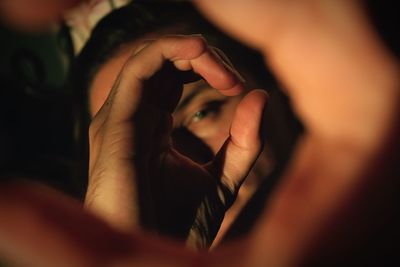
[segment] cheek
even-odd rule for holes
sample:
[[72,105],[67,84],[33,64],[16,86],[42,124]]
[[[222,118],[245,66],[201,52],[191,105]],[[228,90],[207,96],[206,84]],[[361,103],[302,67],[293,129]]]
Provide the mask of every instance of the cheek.
[[215,155],[220,149],[229,135],[229,127],[225,127],[219,131],[214,134],[214,135],[209,137],[206,141],[207,144],[213,152],[214,154]]

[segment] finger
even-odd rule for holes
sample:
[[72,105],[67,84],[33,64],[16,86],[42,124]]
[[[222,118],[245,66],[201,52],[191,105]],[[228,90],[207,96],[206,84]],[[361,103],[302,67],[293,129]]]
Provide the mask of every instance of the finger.
[[116,231],[94,216],[84,211],[79,203],[55,191],[40,185],[14,183],[0,186],[0,209],[4,216],[0,216],[0,260],[13,266],[46,267],[64,267],[121,266],[193,266],[198,263],[203,254],[194,254],[182,249],[182,244],[171,240],[162,242],[154,236],[139,234],[124,234]]
[[241,184],[250,171],[258,156],[262,148],[262,141],[260,133],[260,128],[262,123],[263,111],[268,98],[267,93],[263,90],[253,90],[245,96],[238,106],[234,117],[232,123],[229,137],[218,153],[215,159],[210,166],[210,170],[221,177],[221,182],[230,189],[232,193],[236,193]]
[[[111,92],[110,93],[106,100],[100,109],[96,114],[92,120],[90,124],[89,131],[89,153],[90,157],[89,164],[89,178],[91,175],[91,170],[93,169],[94,165],[97,161],[98,156],[102,147],[103,138],[104,134],[104,129],[109,116],[109,111],[110,109],[112,96],[110,96]],[[113,88],[119,86],[120,81],[122,76],[118,75],[114,83]],[[113,89],[110,90],[113,91]]]
[[64,12],[82,1],[76,0],[2,0],[0,3],[0,16],[4,21],[12,26],[25,31],[39,31],[45,29],[50,29],[50,27],[61,19]]
[[[197,37],[169,36],[160,39],[147,46],[133,56],[129,58],[120,74],[120,82],[118,86],[114,86],[107,101],[111,104],[111,108],[114,114],[113,117],[116,121],[129,119],[137,108],[143,97],[144,82],[148,80],[163,68],[165,61],[171,61],[178,70],[183,71],[192,70],[207,80],[209,84],[223,93],[229,95],[239,94],[243,89],[243,85],[240,79],[219,60],[208,48],[203,38]],[[163,88],[151,88],[154,90],[163,90]]]
[[0,218],[0,257],[15,266],[49,267],[56,266],[62,267],[73,266],[77,267],[98,266],[115,258],[119,258],[128,253],[128,248],[130,244],[130,238],[113,230],[107,225],[88,213],[84,212],[80,204],[48,188],[39,185],[15,184],[4,185],[0,186],[0,209],[3,214]]
[[[161,111],[149,105],[142,105],[130,121],[118,126],[106,122],[98,129],[96,134],[90,135],[90,145],[91,149],[88,188],[85,200],[86,207],[93,211],[119,229],[131,231],[132,229],[153,227],[153,216],[152,197],[149,190],[149,183],[146,163],[152,155],[161,153],[167,149],[170,143],[167,129],[172,125],[168,120],[169,113],[165,114]],[[108,114],[102,113],[101,115],[105,117]]]
[[223,63],[229,69],[239,77],[244,84],[245,80],[235,68],[232,62],[231,61],[222,50],[216,47],[211,47],[211,49],[210,49]]

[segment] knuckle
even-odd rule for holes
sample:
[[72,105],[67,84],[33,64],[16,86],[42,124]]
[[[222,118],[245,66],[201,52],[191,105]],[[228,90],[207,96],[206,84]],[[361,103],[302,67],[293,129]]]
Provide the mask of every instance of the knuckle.
[[197,50],[199,54],[201,54],[208,50],[209,50],[209,48],[208,43],[207,43],[205,38],[204,37],[200,35],[195,35],[197,36],[190,36],[190,39],[188,39],[191,43],[190,45]]
[[160,38],[156,41],[157,46],[158,46],[164,51],[169,51],[166,53],[172,52],[172,54],[178,54],[182,56],[186,59],[192,59],[197,57],[209,50],[209,48],[205,38],[200,35],[167,35]]

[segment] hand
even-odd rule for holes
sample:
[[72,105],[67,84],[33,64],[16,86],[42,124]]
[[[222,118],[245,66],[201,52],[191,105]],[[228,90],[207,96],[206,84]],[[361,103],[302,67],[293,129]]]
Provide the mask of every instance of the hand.
[[[353,144],[354,149],[375,149],[377,145],[376,140],[380,139],[386,130],[389,117],[396,105],[396,98],[398,94],[394,77],[398,76],[398,66],[374,33],[361,1],[348,1],[312,0],[294,1],[278,0],[252,1],[251,4],[245,1],[236,1],[231,4],[229,0],[211,1],[205,0],[196,3],[210,18],[243,41],[263,52],[267,63],[282,83],[285,90],[292,100],[293,107],[305,125],[308,133],[330,142],[342,141]],[[379,83],[379,90],[375,89]]]
[[[383,119],[392,132],[392,136],[374,136],[380,143],[387,141],[388,146],[380,145],[380,153],[374,153],[368,165],[364,161],[362,167],[363,175],[351,172],[335,173],[335,164],[341,167],[350,166],[353,170],[354,162],[343,161],[335,162],[330,156],[340,158],[340,153],[347,151],[342,147],[328,146],[308,133],[299,147],[292,164],[264,214],[252,234],[236,244],[209,254],[195,254],[177,249],[173,244],[148,241],[137,236],[122,235],[80,209],[79,205],[63,198],[58,194],[30,187],[26,190],[1,186],[0,191],[0,209],[5,216],[0,216],[0,254],[11,262],[18,262],[20,266],[40,267],[53,266],[99,266],[107,264],[122,266],[298,266],[305,261],[314,259],[314,264],[302,264],[305,266],[348,265],[352,263],[371,265],[371,258],[377,267],[390,256],[398,260],[397,243],[399,234],[398,201],[399,175],[398,159],[399,155],[399,121],[392,103],[399,103],[395,93],[385,110]],[[322,42],[306,42],[308,35],[295,35],[298,42],[291,42],[289,58],[282,50],[268,50],[272,43],[259,44],[266,57],[275,57],[274,71],[286,85],[302,87],[287,88],[289,93],[301,88],[305,90],[304,95],[291,94],[292,100],[297,102],[306,101],[308,96],[321,90],[338,82],[351,92],[352,87],[360,88],[364,85],[373,90],[394,91],[398,93],[398,62],[388,54],[363,18],[345,12],[338,16],[348,23],[363,26],[353,31],[355,40],[364,40],[348,51],[349,46],[344,50],[348,56],[357,51],[358,56],[354,58],[334,57]],[[236,14],[229,13],[229,8],[220,9],[216,8],[213,15],[226,16],[232,21],[239,20],[241,24],[255,21],[257,14],[241,8]],[[319,62],[333,63],[336,59],[339,65],[352,72],[358,69],[365,79],[352,79],[350,74],[348,82],[323,64],[308,64]],[[247,30],[248,35],[266,37],[263,28],[268,26],[266,21],[258,21]],[[260,12],[266,20],[268,9],[252,5],[256,3],[271,3],[271,1],[254,1],[247,5]],[[321,78],[321,83],[310,83],[313,87],[309,89],[300,84],[306,81],[312,81],[316,76]],[[357,105],[369,100],[362,94],[353,99]],[[335,43],[342,48],[349,44],[342,37]],[[325,121],[321,123],[339,123],[328,116]],[[329,99],[324,97],[320,103],[330,106]],[[290,1],[304,5],[315,1]],[[303,53],[304,49],[311,51],[322,49],[319,53]],[[214,7],[221,1],[209,1]],[[346,27],[337,29],[337,33],[346,31]],[[342,1],[341,3],[358,3],[358,1]],[[377,71],[373,76],[368,66]],[[343,97],[350,96],[343,89]],[[385,104],[389,97],[385,96],[382,100]],[[239,2],[230,1],[230,7]],[[343,109],[343,115],[352,111]],[[383,224],[370,224],[381,220]],[[319,110],[315,110],[314,116],[319,115]],[[294,60],[296,64],[292,64],[288,58]],[[343,120],[347,121],[348,117],[342,116]],[[314,19],[322,16],[309,16]],[[338,1],[319,1],[334,3]],[[307,31],[307,26],[301,28]],[[333,39],[339,36],[331,35]],[[18,223],[24,223],[22,228]]]
[[[161,246],[154,246],[154,237],[137,234],[125,234],[115,230],[105,223],[84,210],[80,203],[42,185],[26,183],[1,184],[0,191],[0,209],[2,213],[0,217],[0,266],[7,266],[42,267],[71,267],[114,266],[152,266],[150,262],[140,264],[142,258],[141,254],[146,251],[153,251],[148,255],[153,258],[157,255],[158,261],[170,257],[186,261],[187,257],[179,257],[173,248],[178,246],[171,242]],[[161,252],[168,246],[168,252]]]
[[[398,134],[399,80],[399,63],[384,46],[369,21],[361,1],[332,1],[326,0],[281,1],[277,0],[255,1],[203,1],[195,1],[207,16],[223,28],[262,52],[267,62],[282,84],[291,101],[293,108],[305,127],[305,134],[300,140],[289,166],[269,204],[256,238],[261,245],[258,256],[271,266],[286,266],[295,265],[306,258],[317,266],[327,265],[327,258],[337,260],[349,258],[355,247],[369,246],[369,250],[377,254],[378,249],[366,240],[374,235],[385,236],[381,228],[392,229],[397,221],[392,218],[398,211],[395,205],[393,188],[398,188],[398,178],[399,169],[394,163],[399,150]],[[377,226],[376,220],[390,222],[385,227]],[[393,249],[387,242],[385,249]],[[370,254],[361,260],[374,257]],[[349,233],[358,233],[349,238]],[[343,264],[329,262],[335,266]]]
[[226,210],[233,201],[239,187],[261,150],[260,127],[263,108],[266,101],[266,94],[260,90],[256,90],[246,95],[239,105],[232,123],[229,137],[213,161],[202,167],[172,149],[170,138],[172,123],[171,114],[179,100],[183,84],[193,77],[187,71],[192,71],[201,76],[211,85],[227,95],[234,95],[242,92],[244,86],[233,70],[216,56],[201,37],[168,36],[148,43],[127,61],[105,103],[93,120],[90,129],[90,152],[89,185],[86,200],[86,206],[100,214],[117,227],[126,230],[131,230],[143,223],[149,229],[156,229],[162,233],[188,240],[193,245],[204,247],[210,245],[218,229]]
[[0,18],[8,24],[21,30],[26,31],[40,31],[51,28],[52,24],[58,22],[62,17],[64,12],[82,1],[79,0],[2,0],[0,3]]

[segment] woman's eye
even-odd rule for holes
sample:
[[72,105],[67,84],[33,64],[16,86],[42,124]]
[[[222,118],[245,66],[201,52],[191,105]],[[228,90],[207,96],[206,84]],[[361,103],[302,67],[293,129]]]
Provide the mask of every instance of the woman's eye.
[[207,116],[209,112],[205,109],[203,110],[198,111],[193,115],[192,120],[192,122],[196,122],[201,120]]
[[222,107],[225,102],[226,101],[212,101],[208,103],[199,110],[196,112],[194,114],[190,119],[189,124],[191,123],[195,123],[200,121],[211,116],[217,116],[220,112]]

